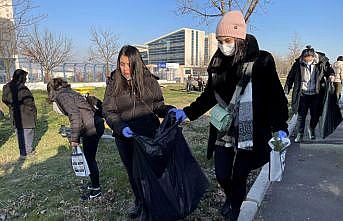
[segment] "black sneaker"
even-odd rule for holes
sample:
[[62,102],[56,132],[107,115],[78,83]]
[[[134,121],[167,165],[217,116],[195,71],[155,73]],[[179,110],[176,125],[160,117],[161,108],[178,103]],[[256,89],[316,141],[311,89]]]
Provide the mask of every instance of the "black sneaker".
[[315,140],[316,138],[315,133],[315,129],[309,128],[308,130],[309,136],[311,140]]
[[101,190],[100,186],[96,187],[95,187],[90,183],[92,182],[90,182],[86,183],[86,184],[81,186],[80,188],[82,191],[89,190],[98,190],[96,191]]
[[136,204],[135,202],[135,205],[128,209],[128,217],[132,219],[134,219],[140,216],[142,212],[142,203],[138,203]]
[[88,194],[81,196],[81,200],[91,200],[101,197],[102,194],[100,190],[91,190]]
[[87,190],[100,191],[100,187],[94,187],[90,185],[88,187],[87,185]]
[[298,133],[294,141],[296,143],[301,143],[303,140],[303,134],[302,133]]

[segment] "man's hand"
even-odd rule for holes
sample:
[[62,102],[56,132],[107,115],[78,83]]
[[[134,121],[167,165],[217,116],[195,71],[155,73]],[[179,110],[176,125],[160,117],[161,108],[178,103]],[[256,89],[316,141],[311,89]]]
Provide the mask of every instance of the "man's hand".
[[331,75],[330,74],[330,78],[329,76],[331,82],[334,82],[335,78],[335,76]]
[[79,143],[75,142],[72,142],[70,143],[71,147],[75,147],[79,146]]

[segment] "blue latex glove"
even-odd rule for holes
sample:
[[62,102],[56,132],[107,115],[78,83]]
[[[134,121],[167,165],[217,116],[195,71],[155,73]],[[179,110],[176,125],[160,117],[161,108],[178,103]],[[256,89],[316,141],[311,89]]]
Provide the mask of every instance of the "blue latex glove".
[[167,112],[171,113],[169,112],[174,112],[176,117],[176,120],[179,121],[183,122],[187,117],[184,111],[181,109],[171,108],[173,109],[171,109]]
[[285,131],[281,130],[279,131],[278,132],[278,136],[281,140],[287,137],[287,133]]
[[133,132],[132,131],[129,127],[124,127],[126,128],[123,128],[122,132],[123,136],[127,137],[128,138],[132,137],[133,136]]

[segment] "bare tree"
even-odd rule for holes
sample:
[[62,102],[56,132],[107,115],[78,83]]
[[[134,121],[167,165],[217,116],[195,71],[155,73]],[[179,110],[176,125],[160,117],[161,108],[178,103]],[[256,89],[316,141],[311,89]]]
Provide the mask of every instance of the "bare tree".
[[295,59],[299,57],[302,51],[302,46],[303,44],[299,35],[296,31],[295,33],[294,33],[288,48],[289,49],[289,53],[288,53],[287,58],[289,69],[291,66],[293,62],[294,64]]
[[49,81],[51,72],[54,68],[66,61],[71,55],[71,41],[60,34],[57,36],[55,36],[50,32],[46,29],[43,34],[39,32],[37,27],[35,27],[32,32],[28,35],[27,39],[21,45],[23,55],[38,63],[43,67],[44,75],[44,81],[45,83]]
[[23,29],[24,27],[28,27],[34,24],[35,24],[45,18],[48,15],[40,14],[34,14],[32,13],[34,9],[38,7],[39,6],[34,5],[31,0],[0,0],[0,9],[6,8],[6,9],[10,8],[14,9],[12,13],[9,9],[8,14],[7,18],[13,21],[14,21],[10,27],[8,28],[12,31],[14,30]]
[[103,30],[99,29],[91,28],[91,37],[90,39],[92,44],[89,49],[89,60],[92,61],[99,63],[105,63],[106,67],[106,77],[109,77],[111,72],[110,67],[111,64],[115,64],[116,62],[116,57],[118,53],[118,40],[119,40],[118,36],[114,34],[109,30]]
[[33,10],[37,7],[32,4],[31,0],[0,0],[0,12],[2,12],[2,16],[0,19],[0,58],[2,59],[7,79],[10,79],[10,74],[11,68],[15,66],[15,61],[17,57],[18,53],[18,45],[26,35],[25,35],[27,28],[45,18],[47,16],[42,14],[34,15],[32,14]]
[[[10,77],[11,68],[15,66],[15,57],[17,53],[17,37],[14,31],[8,31],[8,30],[4,33],[0,33],[0,58],[2,61],[4,70],[5,70],[7,80],[11,78]],[[4,30],[5,27],[10,26],[11,26],[12,22],[13,21],[7,20],[9,19],[0,18],[0,30]]]
[[279,77],[283,77],[287,76],[289,67],[289,63],[287,59],[288,58],[277,53],[272,53],[274,58],[275,63],[277,72],[279,76]]
[[208,18],[222,16],[228,11],[236,9],[242,11],[245,17],[247,23],[252,14],[255,10],[259,4],[264,11],[264,6],[267,5],[271,0],[265,0],[261,2],[264,4],[261,4],[260,0],[207,0],[202,4],[195,0],[177,0],[178,8],[177,10],[179,14],[191,14],[199,16],[203,22],[206,22]]

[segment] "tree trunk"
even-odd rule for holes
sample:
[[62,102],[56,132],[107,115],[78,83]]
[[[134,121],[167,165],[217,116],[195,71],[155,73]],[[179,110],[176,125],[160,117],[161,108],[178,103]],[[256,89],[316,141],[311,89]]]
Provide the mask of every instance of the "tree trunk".
[[44,83],[48,83],[50,80],[50,70],[44,70]]
[[5,66],[6,77],[6,81],[10,81],[11,77],[10,68],[6,67]]
[[106,78],[109,78],[110,77],[110,73],[109,62],[106,62]]
[[6,58],[3,59],[3,60],[5,72],[6,74],[6,81],[10,81],[11,77],[11,73],[10,72],[11,68],[11,64],[10,60],[9,60]]

